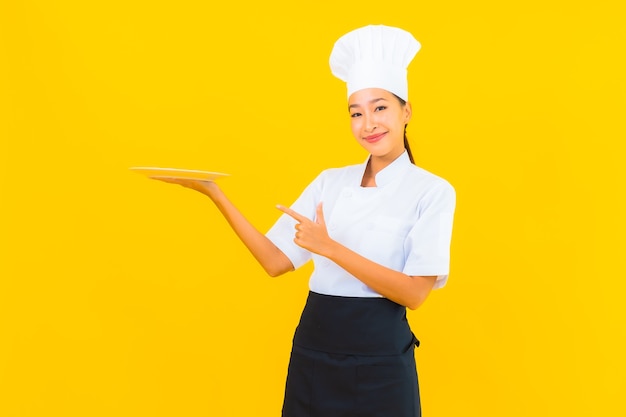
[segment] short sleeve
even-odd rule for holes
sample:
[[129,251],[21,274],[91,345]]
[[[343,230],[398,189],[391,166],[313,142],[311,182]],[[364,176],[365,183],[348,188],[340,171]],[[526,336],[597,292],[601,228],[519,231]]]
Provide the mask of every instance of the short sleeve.
[[[311,259],[311,253],[307,250],[302,248],[294,243],[296,221],[290,216],[283,214],[269,230],[266,235],[290,260],[296,269],[303,265]],[[317,204],[320,200],[323,179],[321,173],[313,182],[309,184],[290,208],[308,218],[312,220],[315,216]]]
[[404,244],[406,260],[403,272],[408,275],[415,276],[438,276],[434,288],[442,288],[447,282],[449,272],[451,239],[453,220],[456,202],[456,194],[454,189],[447,181],[441,181],[424,198],[420,203],[418,220],[409,232]]

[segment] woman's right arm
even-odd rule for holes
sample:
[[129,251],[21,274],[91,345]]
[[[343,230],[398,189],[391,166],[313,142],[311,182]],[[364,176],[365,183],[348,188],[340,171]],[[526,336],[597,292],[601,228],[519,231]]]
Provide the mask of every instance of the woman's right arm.
[[294,266],[287,256],[269,239],[252,225],[232,202],[228,198],[215,182],[182,179],[154,178],[162,181],[170,183],[178,184],[197,191],[207,196],[211,199],[222,214],[233,230],[270,277],[275,277],[294,270]]

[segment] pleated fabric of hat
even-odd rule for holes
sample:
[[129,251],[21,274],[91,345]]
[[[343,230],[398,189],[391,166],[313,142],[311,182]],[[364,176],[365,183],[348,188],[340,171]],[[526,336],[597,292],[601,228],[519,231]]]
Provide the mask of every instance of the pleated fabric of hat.
[[399,28],[382,25],[369,25],[349,32],[336,41],[330,56],[330,65],[332,74],[347,83],[348,97],[354,92],[367,88],[380,88],[388,91],[407,101],[408,98],[407,67],[422,46],[409,32]]

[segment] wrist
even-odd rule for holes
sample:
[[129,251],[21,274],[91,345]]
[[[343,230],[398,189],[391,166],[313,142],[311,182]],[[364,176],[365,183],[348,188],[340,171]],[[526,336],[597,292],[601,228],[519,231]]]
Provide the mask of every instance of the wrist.
[[203,193],[207,196],[214,200],[221,195],[223,195],[223,193],[219,187],[215,182],[211,181],[203,183]]
[[329,242],[326,249],[324,254],[321,255],[325,257],[333,261],[335,261],[335,260],[342,247],[342,245],[330,238],[329,237]]

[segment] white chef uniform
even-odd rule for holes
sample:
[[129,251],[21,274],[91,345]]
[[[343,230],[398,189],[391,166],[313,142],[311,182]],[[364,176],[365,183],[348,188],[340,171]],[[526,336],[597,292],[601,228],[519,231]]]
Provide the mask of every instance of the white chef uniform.
[[[325,170],[307,187],[291,207],[295,211],[314,220],[317,204],[323,201],[323,210],[329,236],[343,245],[370,260],[392,269],[414,276],[437,276],[435,288],[440,288],[446,284],[449,272],[449,256],[455,200],[455,191],[447,181],[411,163],[406,152],[376,175],[376,187],[364,187],[360,185],[367,163]],[[321,294],[356,297],[381,297],[376,292],[327,258],[312,253],[293,243],[296,221],[287,215],[282,215],[266,235],[290,260],[296,269],[312,258],[315,266],[309,284],[311,291]]]

